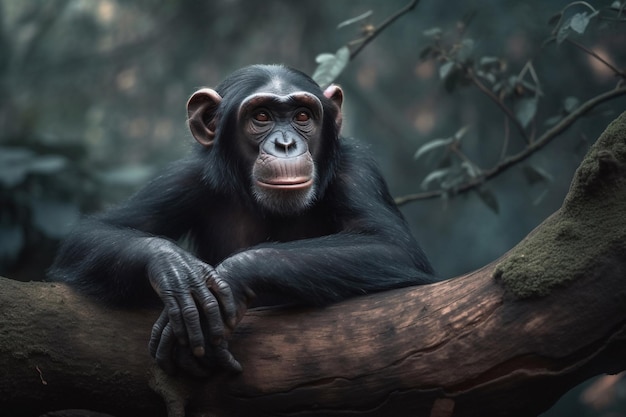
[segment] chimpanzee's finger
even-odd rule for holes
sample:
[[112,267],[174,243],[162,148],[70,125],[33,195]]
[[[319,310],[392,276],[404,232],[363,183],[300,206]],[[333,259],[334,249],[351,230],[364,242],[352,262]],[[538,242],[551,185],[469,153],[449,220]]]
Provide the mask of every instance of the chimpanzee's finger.
[[215,351],[215,355],[219,365],[223,368],[235,372],[240,373],[243,369],[241,365],[233,356],[228,349],[228,344],[224,339],[218,345],[214,347]]
[[[205,292],[207,296],[213,299],[213,303],[217,306],[217,302],[203,284],[199,284],[193,286],[192,291],[195,297],[189,296],[183,297],[179,300],[180,304],[180,309],[184,323],[188,340],[188,344],[191,348],[194,355],[198,357],[204,356],[205,352],[204,346],[205,344],[205,336],[202,330],[200,314],[194,298],[199,296],[198,293]],[[221,322],[221,318],[219,315],[219,308],[216,307],[217,313],[217,317],[211,317],[211,320]]]
[[176,365],[173,360],[174,349],[176,345],[176,337],[172,329],[171,323],[168,323],[163,330],[160,341],[156,350],[155,358],[158,365],[167,373],[171,375],[176,372]]
[[157,356],[156,355],[157,349],[163,334],[164,329],[169,321],[168,315],[166,310],[163,310],[155,323],[152,328],[151,335],[149,343],[149,347],[150,353],[153,358]]
[[209,291],[207,287],[204,287],[204,289],[199,296],[198,302],[204,314],[204,324],[206,341],[211,344],[216,344],[225,337],[225,331],[222,317],[218,301],[214,295]]
[[[225,323],[233,330],[237,322],[237,305],[231,288],[227,282],[223,279],[213,270],[210,274],[206,281],[208,287],[217,299],[219,303],[219,307]],[[214,306],[207,306],[212,308]]]

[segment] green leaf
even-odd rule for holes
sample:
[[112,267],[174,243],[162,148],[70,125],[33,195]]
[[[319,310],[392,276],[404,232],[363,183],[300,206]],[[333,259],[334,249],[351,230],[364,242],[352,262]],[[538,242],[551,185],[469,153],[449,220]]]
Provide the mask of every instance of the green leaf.
[[537,198],[533,200],[532,204],[535,206],[538,206],[544,199],[548,194],[548,189],[544,189]]
[[443,64],[439,69],[439,73],[440,79],[444,80],[449,77],[452,72],[453,74],[453,72],[455,68],[455,62],[451,61],[449,61]]
[[131,166],[126,166],[113,169],[103,172],[98,175],[98,179],[107,185],[129,187],[135,187],[144,183],[154,174],[154,167],[147,165],[133,165]]
[[534,118],[536,114],[538,105],[538,99],[535,95],[535,97],[523,98],[517,101],[515,108],[515,113],[518,120],[523,127],[526,128]]
[[58,172],[62,170],[66,167],[67,163],[67,159],[65,157],[58,155],[46,155],[39,157],[35,158],[31,163],[29,168],[30,172],[41,174],[53,174]]
[[455,66],[450,73],[444,80],[444,87],[447,93],[451,93],[455,91],[459,85],[464,86],[464,80],[468,82],[468,78],[463,78],[461,72],[458,67]]
[[481,71],[480,70],[476,72],[476,74],[489,82],[489,83],[494,84],[495,84],[497,80],[496,76],[492,73],[491,72],[487,72]]
[[445,179],[441,184],[441,189],[446,190],[454,190],[466,180],[463,174],[457,170],[456,170],[454,174],[448,175]]
[[447,138],[443,139],[436,139],[428,142],[420,147],[415,153],[413,158],[416,160],[420,158],[423,155],[429,152],[438,148],[448,146],[453,142],[454,138]]
[[473,39],[462,39],[462,41],[456,55],[459,61],[464,62],[468,60],[471,56],[474,49],[474,43]]
[[502,67],[502,61],[500,58],[491,56],[485,56],[480,58],[479,63],[479,67],[483,70],[485,71],[498,70]]
[[340,23],[337,27],[337,29],[341,29],[342,28],[353,24],[365,19],[369,17],[373,14],[372,10],[370,10],[366,12],[353,18],[346,20]]
[[581,34],[585,31],[588,25],[592,19],[599,15],[599,11],[597,9],[590,14],[586,12],[580,13],[573,16],[570,25],[572,29]]
[[430,183],[436,181],[442,183],[444,179],[448,176],[451,170],[447,168],[433,171],[422,181],[421,186],[425,190],[429,188]]
[[531,185],[544,182],[549,183],[553,181],[553,177],[542,169],[529,164],[523,166],[522,171],[527,182]]
[[430,38],[440,38],[443,32],[441,28],[437,27],[435,27],[423,31],[423,35]]
[[11,188],[23,182],[26,178],[33,160],[36,158],[35,154],[26,148],[0,147],[0,184],[8,188]]
[[471,178],[475,178],[479,176],[482,172],[480,168],[473,163],[469,161],[464,161],[461,165],[461,166],[465,171],[467,175]]
[[568,114],[572,112],[578,108],[580,104],[580,100],[578,98],[572,96],[566,97],[563,102],[563,107],[566,113]]
[[558,30],[556,34],[556,38],[557,44],[561,44],[567,38],[569,34],[571,18],[565,21],[558,29]]
[[490,189],[486,188],[479,188],[475,190],[483,203],[496,214],[500,213],[499,212],[499,204],[495,195]]
[[584,33],[590,21],[590,17],[587,12],[578,13],[573,15],[570,21],[570,28],[576,32],[580,34]]
[[480,58],[479,63],[480,67],[491,66],[498,63],[498,66],[500,62],[500,58],[491,56],[485,56]]
[[334,55],[327,53],[321,54],[316,57],[316,62],[319,64],[312,77],[323,89],[330,85],[342,72],[348,64],[350,57],[350,51],[347,46],[342,46]]
[[322,64],[327,62],[328,61],[333,60],[335,59],[335,55],[330,53],[321,53],[323,54],[319,54],[315,59],[315,60],[318,64]]
[[460,141],[465,135],[468,131],[469,130],[469,126],[466,125],[461,128],[455,133],[453,137],[458,141]]

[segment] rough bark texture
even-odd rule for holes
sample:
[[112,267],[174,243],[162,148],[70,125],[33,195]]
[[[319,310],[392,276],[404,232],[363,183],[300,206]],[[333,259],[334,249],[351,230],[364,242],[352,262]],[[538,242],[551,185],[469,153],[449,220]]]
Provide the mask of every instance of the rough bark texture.
[[296,415],[301,416],[334,415],[407,416],[534,416],[546,409],[568,389],[587,378],[600,373],[615,373],[626,369],[626,127],[626,113],[610,125],[580,166],[562,208],[501,259],[468,275],[434,285],[398,290],[352,300],[323,309],[250,311],[232,338],[231,349],[244,367],[242,375],[220,374],[205,381],[167,377],[154,367],[147,351],[148,332],[159,311],[133,311],[108,308],[79,296],[63,285],[44,283],[22,283],[0,278],[0,409],[9,416],[34,415],[57,409],[86,408],[119,416],[166,415],[166,402],[170,415],[258,416]]

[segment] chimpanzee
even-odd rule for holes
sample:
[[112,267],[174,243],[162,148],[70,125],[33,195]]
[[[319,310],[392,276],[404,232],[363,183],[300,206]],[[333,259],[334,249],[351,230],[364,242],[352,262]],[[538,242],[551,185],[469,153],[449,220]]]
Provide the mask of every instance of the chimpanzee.
[[[190,130],[199,144],[187,159],[179,161],[120,206],[84,220],[63,243],[49,274],[52,279],[67,282],[79,290],[109,302],[136,305],[158,295],[165,306],[151,333],[150,352],[164,369],[219,366],[238,371],[241,367],[230,353],[225,339],[254,299],[302,305],[318,306],[377,291],[434,282],[433,270],[391,198],[381,174],[360,143],[341,137],[343,91],[335,84],[323,91],[311,78],[301,72],[283,66],[255,65],[235,71],[214,90],[203,88],[193,94],[186,105]],[[185,348],[195,364],[181,365],[175,350]],[[179,244],[187,241],[188,251]]]

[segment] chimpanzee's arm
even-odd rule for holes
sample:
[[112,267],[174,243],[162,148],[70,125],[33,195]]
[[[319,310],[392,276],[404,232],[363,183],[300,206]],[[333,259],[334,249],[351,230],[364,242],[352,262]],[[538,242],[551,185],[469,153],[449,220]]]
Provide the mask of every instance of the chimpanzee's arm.
[[[205,333],[217,336],[224,334],[224,322],[234,327],[237,311],[230,287],[214,273],[213,268],[182,249],[173,242],[187,232],[198,218],[200,208],[207,214],[207,202],[214,195],[202,180],[201,160],[193,159],[179,164],[154,180],[121,206],[83,221],[76,230],[63,243],[49,272],[50,279],[66,282],[83,292],[104,300],[120,304],[135,305],[158,294],[165,305],[164,313],[171,324],[170,330],[182,346],[191,346],[197,356],[204,356]],[[239,365],[222,344],[215,352],[226,366],[239,370]],[[201,315],[207,318],[209,328],[203,331]]]
[[[67,282],[84,292],[110,302],[121,304],[140,302],[154,296],[154,292],[150,289],[145,269],[150,260],[152,250],[147,243],[156,236],[177,240],[189,228],[195,207],[194,200],[197,194],[192,187],[187,188],[184,184],[191,183],[198,189],[199,179],[192,179],[195,171],[188,169],[173,168],[151,182],[123,204],[110,210],[85,219],[75,229],[62,243],[54,263],[47,274],[54,280]],[[189,167],[189,164],[180,164],[181,167]]]

